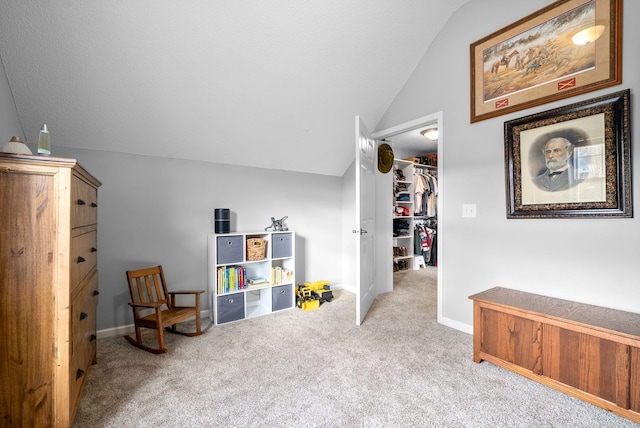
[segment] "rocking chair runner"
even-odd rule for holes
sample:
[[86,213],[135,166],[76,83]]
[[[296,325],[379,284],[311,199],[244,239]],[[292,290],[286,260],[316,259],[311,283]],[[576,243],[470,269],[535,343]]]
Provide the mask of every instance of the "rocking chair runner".
[[[204,293],[204,290],[192,290],[168,292],[162,266],[158,266],[126,272],[131,298],[129,305],[133,307],[136,339],[129,336],[124,336],[131,344],[142,349],[155,354],[167,352],[164,341],[163,330],[188,336],[196,336],[202,333],[200,323],[200,294]],[[157,329],[158,333],[158,349],[151,348],[144,345],[142,339],[141,328]],[[195,316],[196,326],[195,332],[181,332],[176,329],[176,324]],[[195,299],[195,306],[176,306],[176,298],[177,294],[192,294]],[[149,309],[154,311],[149,313]]]

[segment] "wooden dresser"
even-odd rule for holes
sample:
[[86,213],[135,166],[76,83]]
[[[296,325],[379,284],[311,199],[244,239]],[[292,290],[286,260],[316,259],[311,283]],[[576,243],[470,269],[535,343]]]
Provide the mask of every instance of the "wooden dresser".
[[485,360],[520,374],[543,384],[640,423],[640,314],[574,302],[500,287],[496,287],[469,297],[474,301],[474,362]]
[[96,312],[98,300],[97,250],[97,188],[102,184],[73,159],[5,154],[0,153],[0,383],[0,427],[68,427],[72,425],[83,388],[91,365],[96,363]]

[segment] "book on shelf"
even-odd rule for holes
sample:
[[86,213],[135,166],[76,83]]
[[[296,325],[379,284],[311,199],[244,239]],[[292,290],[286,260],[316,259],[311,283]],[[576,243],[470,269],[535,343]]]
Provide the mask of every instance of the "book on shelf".
[[239,266],[220,266],[217,270],[218,289],[217,290],[218,294],[222,294],[235,291],[241,290],[246,288],[246,284],[245,280],[246,276],[246,268]]
[[249,289],[254,289],[259,288],[266,287],[270,285],[268,282],[263,282],[265,283],[248,284],[247,287]]
[[293,272],[289,269],[278,266],[272,268],[272,281],[271,281],[273,285],[278,285],[285,284],[293,282]]
[[283,268],[283,283],[292,283],[293,281],[293,271],[289,269]]

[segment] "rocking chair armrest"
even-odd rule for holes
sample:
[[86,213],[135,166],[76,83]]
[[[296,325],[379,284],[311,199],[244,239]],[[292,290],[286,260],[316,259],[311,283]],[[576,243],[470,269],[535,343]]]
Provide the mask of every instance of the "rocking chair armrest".
[[204,290],[183,290],[179,291],[170,291],[169,293],[170,295],[183,294],[200,294],[204,293]]
[[133,307],[153,308],[158,308],[162,306],[164,304],[162,303],[141,303],[129,302],[129,305]]

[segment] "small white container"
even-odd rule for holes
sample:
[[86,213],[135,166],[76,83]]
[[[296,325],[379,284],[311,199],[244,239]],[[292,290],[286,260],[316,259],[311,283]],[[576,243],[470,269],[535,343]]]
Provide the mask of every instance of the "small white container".
[[50,139],[50,135],[46,124],[43,124],[39,134],[38,145],[38,154],[48,156],[51,154]]

